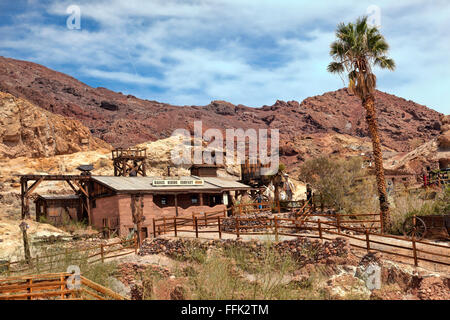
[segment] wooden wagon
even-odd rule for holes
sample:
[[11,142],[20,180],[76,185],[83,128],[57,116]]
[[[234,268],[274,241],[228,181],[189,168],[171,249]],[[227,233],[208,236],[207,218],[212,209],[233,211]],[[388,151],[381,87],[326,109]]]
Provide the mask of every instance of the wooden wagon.
[[439,234],[443,238],[450,239],[450,214],[445,215],[435,215],[413,216],[406,219],[403,225],[403,233],[405,236],[414,237],[418,240],[422,239],[428,235],[429,236],[433,234]]

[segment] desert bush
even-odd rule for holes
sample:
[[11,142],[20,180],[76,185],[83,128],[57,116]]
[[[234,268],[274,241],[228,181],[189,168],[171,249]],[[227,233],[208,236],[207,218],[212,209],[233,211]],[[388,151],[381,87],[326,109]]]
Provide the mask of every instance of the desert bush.
[[369,176],[367,171],[363,166],[363,160],[358,157],[354,157],[348,160],[326,157],[319,158],[307,160],[300,168],[300,174],[299,179],[310,184],[316,190],[314,191],[322,196],[322,200],[326,206],[334,207],[337,211],[350,214],[355,213],[378,212],[378,201],[374,176]]
[[442,193],[437,194],[435,198],[429,197],[429,192],[426,190],[418,194],[410,194],[408,193],[400,195],[394,198],[394,202],[391,209],[391,221],[390,232],[394,234],[402,234],[402,225],[407,218],[416,215],[441,215],[450,213],[450,185]]

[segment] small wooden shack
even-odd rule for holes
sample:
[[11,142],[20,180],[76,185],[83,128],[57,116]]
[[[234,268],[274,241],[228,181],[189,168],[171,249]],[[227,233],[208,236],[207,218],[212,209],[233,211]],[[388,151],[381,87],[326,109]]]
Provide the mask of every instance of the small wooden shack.
[[205,177],[217,177],[217,171],[219,167],[218,165],[212,164],[195,164],[190,167],[190,171],[192,176]]
[[44,219],[50,224],[58,226],[68,222],[69,221],[78,221],[82,220],[81,203],[81,198],[77,195],[38,195],[35,201],[36,209],[36,220],[40,221]]

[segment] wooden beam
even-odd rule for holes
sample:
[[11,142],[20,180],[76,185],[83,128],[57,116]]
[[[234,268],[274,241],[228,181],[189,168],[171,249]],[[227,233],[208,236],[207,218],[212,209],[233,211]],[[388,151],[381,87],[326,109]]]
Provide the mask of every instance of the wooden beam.
[[75,193],[78,193],[78,191],[73,185],[70,181],[71,180],[65,180]]
[[41,177],[41,178],[33,183],[27,191],[26,189],[25,197],[29,197],[31,194],[44,179],[44,177]]
[[79,187],[79,191],[80,189],[85,195],[85,196],[89,198],[89,194],[88,194],[87,190],[84,189],[80,183],[75,180],[72,182]]

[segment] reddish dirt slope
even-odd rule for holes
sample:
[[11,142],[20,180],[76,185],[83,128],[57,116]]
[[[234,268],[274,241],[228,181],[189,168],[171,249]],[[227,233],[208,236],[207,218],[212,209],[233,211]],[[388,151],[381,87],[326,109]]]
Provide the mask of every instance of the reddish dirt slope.
[[[279,128],[281,136],[282,155],[293,157],[300,154],[295,141],[308,134],[342,133],[358,137],[368,137],[364,113],[358,99],[343,89],[308,98],[301,102],[293,101],[288,102],[278,101],[273,105],[253,108],[221,101],[215,101],[206,106],[175,106],[154,101],[142,100],[130,95],[127,96],[104,88],[93,88],[71,77],[34,63],[0,57],[0,90],[28,100],[33,103],[52,112],[77,119],[89,128],[94,135],[115,146],[126,146],[167,137],[177,128],[192,128],[194,120],[202,119],[204,130],[210,127],[219,128]],[[414,139],[426,141],[438,135],[440,130],[439,113],[424,106],[380,91],[376,93],[379,122],[383,145],[401,152],[413,150],[409,142]]]

